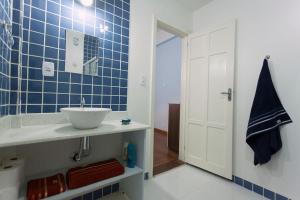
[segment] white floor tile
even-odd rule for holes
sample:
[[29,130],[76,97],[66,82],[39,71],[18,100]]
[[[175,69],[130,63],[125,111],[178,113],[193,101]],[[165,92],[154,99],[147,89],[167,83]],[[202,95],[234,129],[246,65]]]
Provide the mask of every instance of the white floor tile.
[[235,184],[230,181],[221,178],[204,171],[188,165],[184,165],[166,172],[154,177],[151,181],[146,181],[145,188],[145,200],[260,200],[264,198]]

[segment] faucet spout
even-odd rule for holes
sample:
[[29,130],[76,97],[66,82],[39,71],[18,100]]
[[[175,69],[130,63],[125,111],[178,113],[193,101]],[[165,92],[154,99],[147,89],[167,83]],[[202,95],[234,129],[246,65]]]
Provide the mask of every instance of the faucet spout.
[[85,104],[85,99],[84,96],[81,100],[80,107],[83,108],[84,108]]

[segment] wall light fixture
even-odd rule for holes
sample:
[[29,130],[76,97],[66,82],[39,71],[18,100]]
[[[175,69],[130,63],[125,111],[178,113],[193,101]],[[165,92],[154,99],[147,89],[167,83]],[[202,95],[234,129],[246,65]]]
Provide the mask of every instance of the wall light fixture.
[[80,0],[81,4],[88,7],[92,5],[93,4],[93,0]]

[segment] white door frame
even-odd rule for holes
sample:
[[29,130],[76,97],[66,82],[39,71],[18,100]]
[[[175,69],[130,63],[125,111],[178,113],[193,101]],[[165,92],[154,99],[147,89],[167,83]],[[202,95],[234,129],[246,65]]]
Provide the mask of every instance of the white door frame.
[[165,30],[181,38],[182,40],[182,48],[181,79],[181,97],[180,117],[180,121],[179,156],[180,160],[184,161],[184,148],[185,140],[184,142],[185,135],[184,137],[185,108],[185,104],[186,82],[186,74],[187,52],[187,39],[188,33],[185,32],[175,27],[173,27],[164,22],[153,15],[152,20],[152,47],[151,58],[150,91],[150,113],[149,113],[151,129],[150,130],[149,153],[148,155],[150,156],[148,170],[149,168],[149,178],[153,178],[153,166],[154,134],[154,130],[155,108],[155,97],[156,92],[155,88],[156,80],[155,73],[156,75],[156,42],[157,28],[160,27]]

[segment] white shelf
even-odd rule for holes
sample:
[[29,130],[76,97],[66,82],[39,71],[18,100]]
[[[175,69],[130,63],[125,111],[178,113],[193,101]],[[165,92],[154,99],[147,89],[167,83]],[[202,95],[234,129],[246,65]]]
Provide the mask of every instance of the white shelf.
[[114,193],[112,194],[101,198],[101,200],[129,200],[129,199],[126,194],[125,194],[121,192],[117,192],[119,193]]
[[[76,189],[71,190],[67,190],[66,192],[50,197],[44,199],[47,200],[61,200],[74,198],[90,192],[94,191],[103,187],[104,186],[112,184],[117,182],[121,180],[135,175],[142,174],[143,172],[143,170],[142,169],[138,167],[132,168],[127,168],[126,166],[125,171],[125,173],[121,175],[92,184]],[[19,200],[25,200],[26,198],[24,197],[25,195],[24,196],[19,198]]]
[[129,125],[122,125],[120,121],[104,121],[100,127],[95,129],[84,130],[80,130],[73,128],[71,124],[52,124],[48,125],[26,126],[19,128],[13,129],[9,129],[0,133],[0,148],[20,145],[47,142],[62,140],[72,139],[79,138],[86,136],[95,136],[112,134],[119,133],[129,132],[145,130],[151,127],[142,123],[133,122]]

